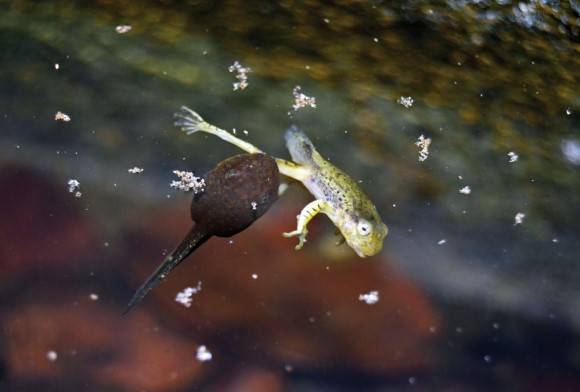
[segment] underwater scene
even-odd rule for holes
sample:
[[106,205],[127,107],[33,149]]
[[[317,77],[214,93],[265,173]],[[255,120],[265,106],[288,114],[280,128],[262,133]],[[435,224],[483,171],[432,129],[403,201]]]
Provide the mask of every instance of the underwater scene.
[[579,0],[242,1],[238,0],[46,1],[15,0],[0,2],[0,391],[12,392],[327,391],[580,391],[580,4]]

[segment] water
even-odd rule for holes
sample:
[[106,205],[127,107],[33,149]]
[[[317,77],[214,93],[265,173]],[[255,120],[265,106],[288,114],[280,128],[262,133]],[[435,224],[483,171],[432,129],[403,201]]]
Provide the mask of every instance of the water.
[[[578,237],[580,231],[578,149],[579,142],[578,2],[514,2],[510,1],[410,2],[390,6],[377,1],[342,4],[272,2],[147,2],[41,3],[21,1],[0,4],[0,206],[0,317],[2,321],[0,389],[9,391],[196,390],[406,390],[411,389],[512,390],[514,385],[533,390],[576,389],[580,383],[577,354],[580,345]],[[125,318],[119,317],[132,293],[188,230],[190,195],[170,187],[176,169],[201,174],[238,150],[210,136],[181,134],[173,125],[173,114],[183,104],[195,109],[207,119],[274,155],[287,158],[282,133],[293,123],[303,128],[323,155],[358,181],[377,206],[390,231],[380,256],[360,261],[346,246],[336,247],[333,227],[323,215],[311,222],[309,240],[301,251],[294,251],[295,241],[280,235],[295,228],[295,216],[312,197],[295,183],[265,216],[236,238],[210,240]],[[191,298],[191,308],[174,301],[177,293],[200,282],[204,288]],[[379,301],[369,306],[358,297],[376,290]],[[236,63],[249,70],[241,79],[228,69]],[[201,346],[206,354],[204,363],[195,358]],[[69,194],[69,180],[80,182]]]

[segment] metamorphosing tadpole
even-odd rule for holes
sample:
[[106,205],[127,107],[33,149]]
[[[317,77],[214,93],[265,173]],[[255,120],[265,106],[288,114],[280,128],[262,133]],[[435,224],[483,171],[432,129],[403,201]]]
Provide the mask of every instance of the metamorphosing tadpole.
[[229,237],[241,232],[264,214],[277,199],[279,184],[279,172],[275,159],[265,154],[243,154],[232,157],[221,162],[212,170],[203,177],[206,185],[203,192],[195,194],[191,206],[191,217],[193,221],[193,225],[189,232],[180,244],[163,261],[155,271],[135,293],[123,314],[127,314],[134,307],[183,260],[212,236]]

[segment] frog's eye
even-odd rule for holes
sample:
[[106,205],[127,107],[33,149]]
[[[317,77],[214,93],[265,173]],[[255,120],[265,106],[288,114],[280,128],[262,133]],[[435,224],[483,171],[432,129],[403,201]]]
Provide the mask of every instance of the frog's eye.
[[369,235],[371,233],[372,229],[372,228],[371,224],[367,221],[363,219],[361,219],[358,224],[357,227],[358,233],[363,236]]

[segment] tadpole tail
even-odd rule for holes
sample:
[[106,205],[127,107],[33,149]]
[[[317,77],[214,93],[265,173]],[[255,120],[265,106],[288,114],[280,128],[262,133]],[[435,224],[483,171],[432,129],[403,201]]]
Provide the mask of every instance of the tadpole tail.
[[165,279],[169,273],[189,255],[211,237],[205,233],[194,223],[194,225],[179,245],[165,258],[161,264],[138,289],[133,296],[123,313],[124,316],[129,313],[135,306],[139,304],[146,295],[159,283]]

